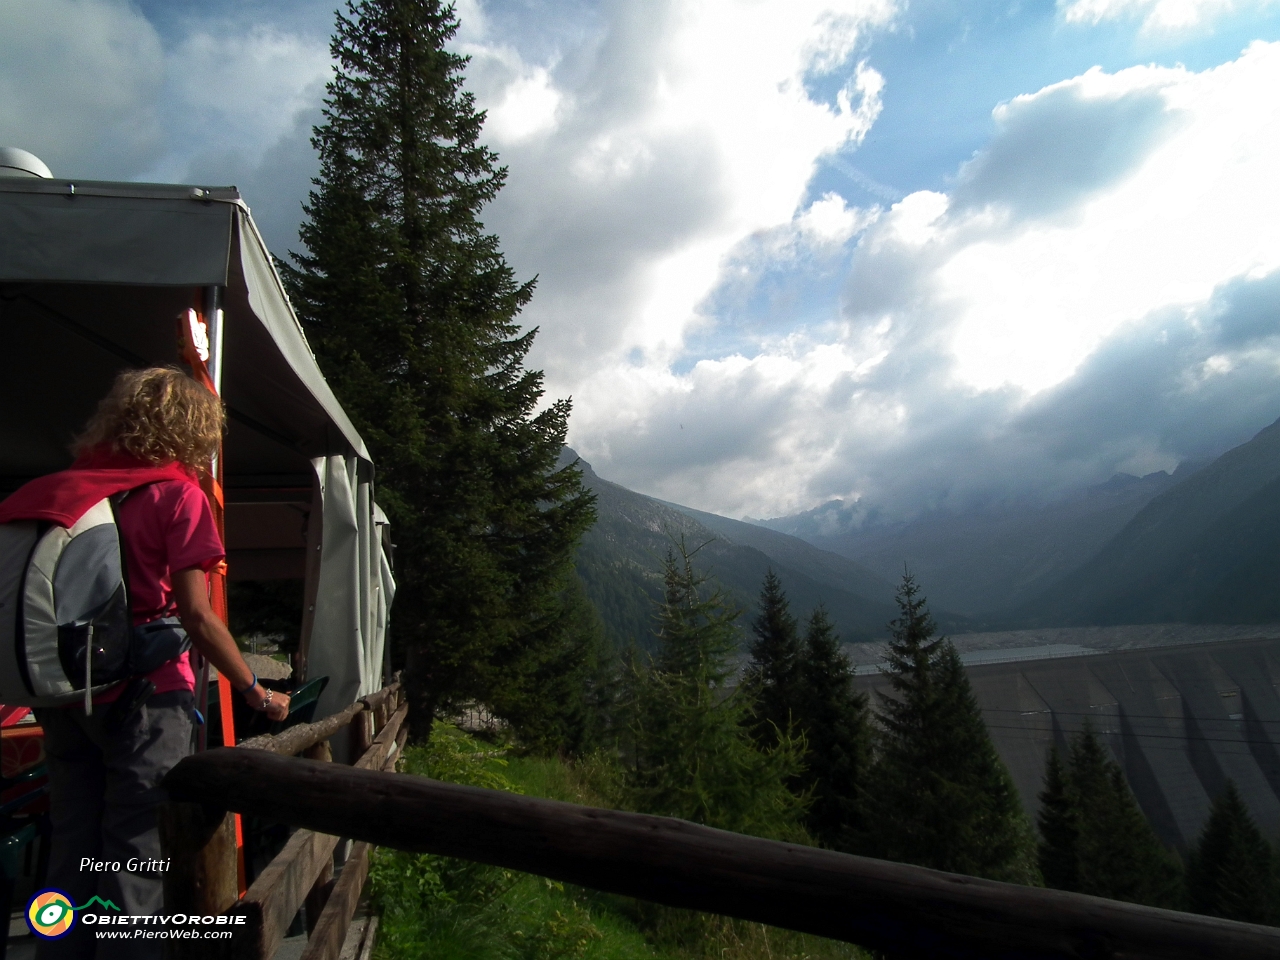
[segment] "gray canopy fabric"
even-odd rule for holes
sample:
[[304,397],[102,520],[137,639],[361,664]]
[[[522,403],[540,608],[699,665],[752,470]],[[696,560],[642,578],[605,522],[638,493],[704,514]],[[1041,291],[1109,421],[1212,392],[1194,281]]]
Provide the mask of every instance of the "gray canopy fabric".
[[203,189],[198,199],[190,186],[106,183],[69,183],[52,179],[0,179],[4,202],[0,210],[0,281],[53,281],[173,286],[225,285],[227,278],[233,211],[236,206],[246,210],[235,189]]
[[314,460],[323,503],[322,557],[318,585],[317,615],[312,631],[308,668],[310,675],[331,677],[318,707],[318,715],[328,715],[381,686],[387,616],[395,589],[382,534],[387,518],[372,500],[372,471],[367,460],[337,455]]
[[[0,494],[31,477],[69,465],[68,443],[122,368],[175,362],[175,318],[216,286],[224,313],[221,390],[230,419],[224,449],[228,554],[231,579],[307,576],[307,675],[331,678],[317,715],[324,715],[381,686],[386,616],[395,589],[384,547],[386,519],[373,501],[373,466],[366,447],[321,374],[248,208],[234,188],[0,178],[0,428]],[[319,548],[320,563],[307,563],[308,550]]]

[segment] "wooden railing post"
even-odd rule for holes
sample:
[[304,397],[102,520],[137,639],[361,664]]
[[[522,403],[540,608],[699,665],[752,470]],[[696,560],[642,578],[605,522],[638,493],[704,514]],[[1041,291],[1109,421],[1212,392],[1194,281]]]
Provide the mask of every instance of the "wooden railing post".
[[169,865],[163,881],[165,909],[177,913],[209,915],[226,913],[238,898],[238,880],[234,815],[223,810],[216,810],[197,803],[170,802],[160,806],[159,827],[162,852]]
[[[331,895],[334,884],[334,870],[333,855],[331,854],[324,864],[306,896],[304,901],[306,925],[309,936],[312,932]],[[332,763],[332,753],[328,740],[323,740],[305,749],[300,755],[306,759]]]
[[[234,815],[204,802],[216,798],[216,792],[166,803],[159,812],[162,848],[171,865],[164,879],[165,911],[193,915],[231,914],[246,922],[235,924],[234,941],[215,944],[198,939],[169,941],[165,955],[189,960],[230,957],[248,960],[271,960],[293,916],[305,902],[309,933],[319,927],[310,957],[336,960],[367,870],[367,846],[360,847],[361,858],[335,883],[334,849],[340,842],[337,835],[298,830],[257,878],[243,898],[238,898]],[[332,766],[331,737],[346,737],[356,769],[393,769],[407,736],[402,691],[395,682],[317,723],[297,725],[279,734],[250,738],[227,752],[301,758]]]
[[350,741],[349,752],[350,762],[354,763],[367,752],[373,740],[372,717],[368,709],[356,714],[352,719],[349,731]]

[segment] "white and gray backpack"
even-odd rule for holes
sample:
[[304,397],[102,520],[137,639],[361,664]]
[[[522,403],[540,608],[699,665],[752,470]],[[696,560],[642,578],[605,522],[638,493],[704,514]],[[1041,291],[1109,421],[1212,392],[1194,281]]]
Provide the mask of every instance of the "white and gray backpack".
[[91,697],[132,676],[143,675],[188,649],[190,643],[175,617],[132,627],[126,569],[115,506],[128,494],[102,499],[69,528],[45,521],[25,520],[0,524],[0,704],[49,707],[82,701],[91,710]]

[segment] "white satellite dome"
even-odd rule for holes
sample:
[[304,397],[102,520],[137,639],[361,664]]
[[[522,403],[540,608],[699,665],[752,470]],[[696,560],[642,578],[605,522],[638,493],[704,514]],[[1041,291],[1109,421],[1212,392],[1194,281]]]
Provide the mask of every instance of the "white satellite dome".
[[23,149],[11,147],[0,147],[0,177],[23,177],[52,178],[53,174],[45,163],[33,154]]

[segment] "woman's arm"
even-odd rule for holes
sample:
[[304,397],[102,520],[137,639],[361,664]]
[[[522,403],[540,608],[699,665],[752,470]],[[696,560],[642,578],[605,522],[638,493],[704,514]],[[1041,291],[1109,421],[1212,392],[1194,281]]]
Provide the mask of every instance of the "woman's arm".
[[272,721],[284,720],[288,715],[289,697],[281,692],[272,693],[268,703],[266,690],[254,682],[254,674],[244,660],[229,631],[210,606],[205,573],[198,566],[175,572],[172,576],[173,591],[182,625],[201,654],[241,693],[252,708],[265,711]]

